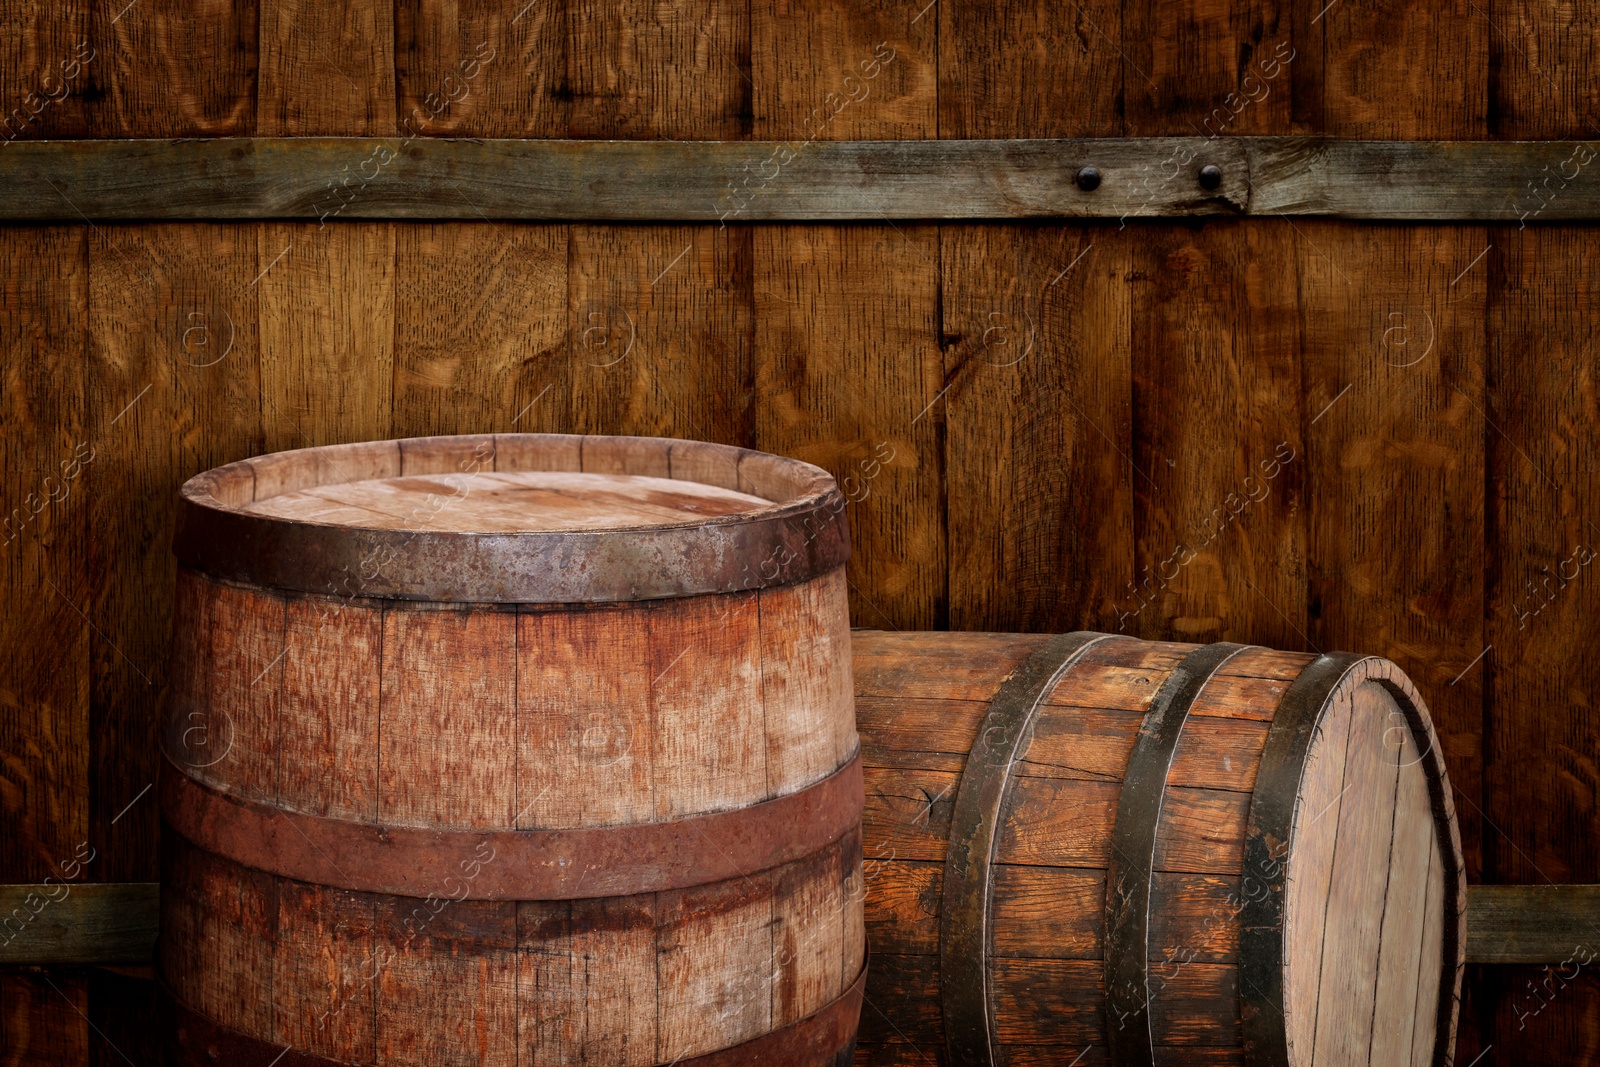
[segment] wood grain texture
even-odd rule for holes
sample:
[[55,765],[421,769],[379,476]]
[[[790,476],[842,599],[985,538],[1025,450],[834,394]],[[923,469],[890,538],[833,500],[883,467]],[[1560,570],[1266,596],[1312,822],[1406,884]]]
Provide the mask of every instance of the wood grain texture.
[[783,795],[822,779],[853,757],[858,745],[855,724],[847,582],[842,569],[807,583],[759,591],[762,700],[766,746],[767,789],[770,795]]
[[649,619],[650,687],[655,818],[659,820],[740,806],[769,796],[771,778],[762,691],[762,661],[758,593],[728,595],[716,606],[690,600],[661,602],[651,607]]
[[752,236],[748,228],[575,226],[571,228],[568,349],[572,426],[580,432],[649,434],[731,444],[751,443],[755,374],[752,353]]
[[[1140,0],[1126,4],[1122,13],[1125,48],[1122,74],[1128,135],[1191,134],[1207,136],[1288,133],[1291,96],[1283,69],[1293,61],[1298,41],[1291,42],[1293,6],[1257,2],[1224,4],[1201,0],[1167,5]],[[1192,173],[1180,179],[1193,182]]]
[[1473,0],[1447,0],[1431,7],[1427,18],[1415,18],[1396,8],[1344,3],[1325,6],[1325,0],[1310,0],[1295,6],[1324,13],[1320,18],[1297,11],[1295,47],[1312,61],[1313,77],[1320,81],[1323,112],[1320,133],[1335,137],[1412,138],[1478,138],[1486,133],[1491,18],[1488,7]]
[[35,139],[88,136],[92,120],[90,97],[104,91],[107,80],[103,42],[95,31],[95,17],[91,5],[76,3],[37,5],[20,0],[8,0],[4,9],[9,30],[0,49],[0,136],[8,146]]
[[197,5],[167,0],[144,0],[132,5],[125,3],[96,12],[93,40],[96,53],[91,76],[99,91],[87,105],[92,137],[194,137],[247,136],[255,133],[259,44],[258,5]]
[[[580,611],[529,612],[518,616],[517,673],[518,769],[530,782],[562,783],[561,788],[529,790],[526,799],[519,797],[517,826],[605,825],[652,820],[655,816],[653,767],[655,731],[650,693],[655,672],[651,665],[648,628],[634,606],[602,606]],[[604,649],[604,665],[595,656]]]
[[1600,901],[1600,888],[1592,885],[1476,885],[1469,890],[1468,935],[1469,960],[1494,963],[1562,963],[1570,968],[1569,958],[1583,959],[1585,945],[1593,938],[1587,928]]
[[83,977],[41,969],[9,970],[0,976],[0,1061],[8,1067],[21,1067],[32,1064],[74,1065],[89,1063],[92,1036],[88,1021],[89,985]]
[[497,828],[515,825],[518,780],[516,757],[517,619],[507,612],[471,611],[385,612],[383,619],[384,670],[379,741],[380,820],[399,824]]
[[1124,50],[1122,44],[1124,5],[1103,0],[1071,7],[1042,3],[937,7],[939,59],[938,76],[939,136],[943,138],[1119,136],[1126,132],[1123,121]]
[[84,357],[87,342],[88,232],[77,227],[5,231],[1,235],[0,372],[4,377],[3,499],[6,512],[0,558],[8,609],[0,614],[0,639],[8,653],[0,662],[0,736],[3,740],[0,798],[8,828],[0,847],[7,879],[39,880],[71,861],[80,844],[89,847],[91,804],[86,787],[91,766],[89,678],[96,638],[85,617],[93,608],[85,483],[98,444],[88,418],[88,383]]
[[1516,1],[1493,6],[1488,40],[1489,62],[1489,130],[1497,138],[1573,137],[1590,139],[1596,131],[1596,86],[1586,72],[1593,69],[1598,42],[1592,24],[1576,8]]
[[[1361,646],[1395,661],[1424,687],[1457,790],[1474,799],[1480,792],[1485,669],[1473,663],[1485,648],[1483,579],[1473,561],[1484,552],[1484,443],[1493,432],[1484,421],[1482,315],[1489,268],[1476,258],[1490,243],[1482,230],[1425,228],[1383,234],[1330,223],[1306,223],[1297,239],[1306,387],[1306,494],[1315,504],[1309,519],[1309,642],[1321,649]],[[1475,803],[1459,805],[1468,870],[1479,872],[1482,827]],[[1429,500],[1426,512],[1407,502]]]
[[57,880],[48,883],[0,886],[0,964],[95,963],[148,963],[153,957],[157,924],[159,888],[155,882],[99,884]]
[[399,226],[395,233],[393,376],[394,433],[404,436],[566,429],[560,414],[568,387],[564,372],[568,253],[565,226],[504,226],[480,221]]
[[[1484,835],[1485,873],[1495,881],[1529,884],[1600,879],[1591,778],[1600,730],[1595,714],[1595,650],[1590,629],[1578,622],[1593,610],[1595,591],[1588,565],[1597,535],[1589,517],[1593,513],[1594,370],[1583,354],[1594,345],[1594,324],[1585,312],[1600,281],[1590,240],[1574,231],[1532,228],[1495,230],[1488,290],[1489,343],[1486,374],[1485,447],[1490,489],[1487,520],[1491,564],[1486,584],[1486,642],[1494,664],[1486,679],[1491,711],[1486,727],[1483,817],[1495,830]],[[1582,1059],[1600,1048],[1600,991],[1567,966],[1544,972],[1522,970],[1500,976],[1493,994],[1490,1036],[1533,1062]],[[1518,363],[1516,352],[1538,352],[1539,366]],[[1585,944],[1595,936],[1586,925],[1575,932]]]
[[1312,1022],[1309,1043],[1296,1046],[1311,1049],[1311,1061],[1344,1062],[1371,1050],[1375,1021],[1375,997],[1381,985],[1382,903],[1392,869],[1384,859],[1392,854],[1395,826],[1395,800],[1399,775],[1395,750],[1383,742],[1387,724],[1376,694],[1361,689],[1352,695],[1353,709],[1347,743],[1343,781],[1351,789],[1340,798],[1328,897],[1326,901],[1321,966],[1314,999],[1304,1006]]
[[485,0],[444,5],[417,0],[402,0],[394,5],[395,41],[395,73],[400,131],[411,137],[440,135],[514,137],[556,137],[565,132],[566,4],[560,1],[515,7]]
[[[261,447],[256,306],[247,285],[256,272],[254,228],[180,223],[171,227],[100,229],[90,241],[90,415],[96,427],[95,460],[86,477],[93,513],[94,567],[102,580],[92,615],[98,641],[90,680],[94,738],[95,836],[109,845],[101,878],[154,878],[157,808],[148,798],[135,802],[155,780],[175,570],[170,550],[176,490],[190,476]],[[150,316],[128,316],[130,306],[155,309]]]
[[264,135],[386,135],[396,132],[396,110],[393,3],[382,0],[342,0],[325,4],[296,0],[269,0],[259,10],[260,42],[256,129]]
[[394,309],[394,229],[389,223],[363,224],[355,226],[262,225],[258,236],[259,278],[253,284],[259,295],[261,346],[273,355],[261,363],[261,417],[268,451],[390,437],[392,428]]
[[1300,504],[1303,482],[1302,433],[1293,233],[1289,224],[1267,223],[1245,228],[1223,222],[1194,231],[1152,230],[1136,249],[1133,268],[1147,281],[1134,292],[1132,313],[1135,436],[1131,453],[1137,567],[1132,582],[1118,593],[1118,630],[1146,637],[1210,640],[1238,637],[1285,649],[1305,646],[1305,516]]
[[[1432,1055],[1440,978],[1456,976],[1442,960],[1445,870],[1427,774],[1395,703],[1377,684],[1335,689],[1305,773],[1296,810],[1305,813],[1286,854],[1291,898],[1286,1010],[1302,1047],[1321,1034],[1324,1062],[1365,1062],[1369,1046],[1386,1062],[1423,1062]],[[1105,1041],[1104,963],[1107,878],[1124,772],[1151,699],[1193,646],[1117,638],[1096,644],[1067,670],[1040,707],[1023,751],[1008,771],[988,901],[987,964],[997,1062],[1068,1062],[1088,1044]],[[947,677],[950,692],[966,698],[988,653],[1007,666],[985,682],[995,690],[1014,664],[1016,634],[909,635],[857,630],[855,656],[859,724],[869,758],[864,845],[876,860],[864,918],[887,972],[872,978],[870,995],[886,1017],[864,1019],[858,1062],[884,1062],[926,1045],[944,1053],[938,969],[943,877],[955,792],[965,760],[955,749],[974,740],[986,703],[908,693],[902,679],[913,672],[930,690]],[[1247,821],[1266,732],[1290,684],[1314,657],[1252,648],[1237,655],[1201,691],[1205,713],[1189,715],[1167,775],[1154,844],[1147,986],[1156,1063],[1243,1062],[1238,970],[1241,922],[1246,900],[1270,873],[1244,870]],[[1356,770],[1346,769],[1345,751],[1354,725],[1364,748]],[[917,655],[918,646],[943,650],[942,663]],[[1373,989],[1386,990],[1375,1015]]]
[[[1592,160],[1593,148],[1579,141],[1357,140],[1290,137],[970,140],[764,141],[619,141],[339,137],[15,141],[0,159],[0,178],[20,193],[0,206],[0,219],[24,222],[76,222],[88,215],[110,220],[555,220],[716,224],[785,221],[880,221],[1313,216],[1374,220],[1502,222],[1534,217],[1543,222],[1593,220],[1600,200],[1594,184],[1573,180]],[[1196,176],[1208,164],[1220,169],[1220,186],[1207,192]],[[1103,176],[1092,192],[1077,187],[1077,176],[1088,165]]]
[[[853,554],[849,569],[854,619],[892,627],[933,625],[945,616],[942,474],[936,401],[943,386],[934,312],[939,254],[937,233],[929,227],[878,229],[771,227],[754,233],[755,381],[759,397],[753,427],[758,447],[806,459],[851,482],[846,489]],[[816,171],[813,149],[820,142],[871,137],[931,137],[936,130],[935,18],[907,19],[899,6],[873,3],[839,11],[827,4],[804,2],[758,12],[750,23],[755,138],[786,138],[793,154],[778,154],[776,178],[759,167],[759,194],[744,180],[730,207],[758,204],[791,175]],[[893,359],[866,364],[854,356],[865,345],[893,354]]]
[[[943,400],[946,438],[951,624],[963,628],[1008,630],[1116,629],[1119,597],[1134,577],[1132,426],[1129,243],[1097,230],[1047,231],[1016,227],[948,227],[941,232],[941,331],[947,387]],[[1080,524],[1060,502],[1075,499],[1099,500],[1101,515],[1093,525]],[[1060,403],[1039,404],[1039,397],[1058,398]]]

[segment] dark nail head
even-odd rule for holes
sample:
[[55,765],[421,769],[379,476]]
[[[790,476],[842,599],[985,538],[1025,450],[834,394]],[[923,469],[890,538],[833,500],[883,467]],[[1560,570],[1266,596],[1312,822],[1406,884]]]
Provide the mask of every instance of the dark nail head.
[[1200,169],[1198,176],[1201,186],[1208,191],[1213,191],[1219,188],[1222,181],[1222,173],[1219,167],[1209,164]]
[[1076,177],[1076,182],[1080,189],[1091,192],[1101,184],[1101,175],[1097,168],[1092,166],[1086,166],[1079,170]]

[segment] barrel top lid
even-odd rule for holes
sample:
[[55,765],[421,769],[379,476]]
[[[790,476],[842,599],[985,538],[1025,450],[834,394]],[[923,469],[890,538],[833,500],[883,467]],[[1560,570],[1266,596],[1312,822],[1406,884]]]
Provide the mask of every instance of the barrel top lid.
[[709,519],[744,514],[776,506],[760,497],[716,486],[641,475],[531,471],[484,471],[402,476],[322,485],[283,493],[243,505],[244,511],[267,516],[339,526],[397,530],[437,530],[484,533],[625,529],[701,523]]
[[802,462],[729,446],[670,439],[532,434],[407,439],[310,448],[246,459],[193,477],[182,488],[174,550],[181,563],[215,577],[305,593],[454,602],[560,603],[639,600],[731,592],[801,582],[838,567],[849,555],[842,496],[828,472]]

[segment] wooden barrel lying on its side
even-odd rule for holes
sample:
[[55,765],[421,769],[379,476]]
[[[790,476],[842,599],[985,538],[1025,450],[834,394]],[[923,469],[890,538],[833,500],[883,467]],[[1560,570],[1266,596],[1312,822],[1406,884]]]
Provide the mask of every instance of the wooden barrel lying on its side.
[[181,499],[170,715],[160,793],[164,826],[160,975],[171,996],[170,1054],[181,1065],[499,1065],[595,1062],[636,1065],[846,1064],[851,1054],[864,974],[859,831],[862,791],[852,704],[842,496],[827,473],[802,463],[723,446],[643,438],[491,435],[321,447],[245,460],[190,480]]
[[1052,1064],[1237,1064],[1308,1067],[1450,1064],[1463,962],[1464,867],[1443,759],[1423,703],[1402,671],[1384,659],[1341,654],[1312,656],[1230,644],[1185,645],[1082,632],[1059,636],[858,631],[854,638],[856,699],[867,789],[864,835],[868,938],[874,954],[857,1064]]

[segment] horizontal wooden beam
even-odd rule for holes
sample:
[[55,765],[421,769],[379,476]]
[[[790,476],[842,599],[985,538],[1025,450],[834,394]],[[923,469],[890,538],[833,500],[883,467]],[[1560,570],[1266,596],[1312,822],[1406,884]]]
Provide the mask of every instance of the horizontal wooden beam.
[[[39,885],[0,885],[0,964],[91,963],[148,963],[153,957],[158,921],[158,885],[154,883],[55,884]],[[1467,961],[1482,964],[1583,964],[1600,958],[1600,885],[1469,886]]]
[[1600,219],[1600,178],[1595,149],[1582,142],[1377,142],[1280,137],[810,142],[487,140],[396,138],[252,138],[11,142],[0,148],[0,221],[27,222],[211,219],[445,219],[739,222],[1081,218],[1128,219],[1187,216],[1320,216],[1374,220],[1540,222]]
[[159,917],[159,886],[155,883],[88,883],[56,882],[34,885],[0,885],[0,964],[91,963],[149,963],[153,960]]
[[1492,964],[1563,964],[1581,966],[1600,960],[1600,885],[1547,885],[1525,886],[1482,885],[1469,887],[1467,952],[1469,962]]

